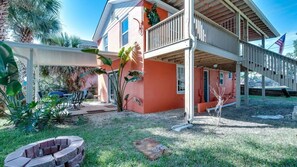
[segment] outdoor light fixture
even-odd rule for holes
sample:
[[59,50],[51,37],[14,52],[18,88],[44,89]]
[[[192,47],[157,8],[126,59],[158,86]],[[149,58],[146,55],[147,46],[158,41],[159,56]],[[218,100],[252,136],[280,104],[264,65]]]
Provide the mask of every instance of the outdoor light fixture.
[[214,64],[213,67],[216,68],[218,67],[218,64]]

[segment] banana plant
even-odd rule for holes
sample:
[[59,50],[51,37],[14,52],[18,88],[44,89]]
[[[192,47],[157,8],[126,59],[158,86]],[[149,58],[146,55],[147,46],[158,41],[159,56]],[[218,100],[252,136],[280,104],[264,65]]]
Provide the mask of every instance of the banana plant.
[[106,66],[110,68],[113,75],[111,76],[115,78],[113,78],[107,73],[106,69],[102,68],[103,67],[95,68],[90,70],[89,73],[95,73],[99,75],[106,75],[111,82],[112,85],[115,90],[116,94],[117,111],[119,112],[123,111],[123,102],[124,100],[126,87],[128,83],[132,82],[136,82],[142,79],[143,73],[140,71],[134,70],[130,70],[126,76],[124,76],[124,70],[128,62],[133,61],[135,62],[134,55],[134,47],[130,47],[126,48],[124,47],[119,51],[118,55],[119,61],[119,66],[115,69],[114,70],[113,61],[109,58],[102,55],[101,56],[99,49],[90,48],[84,49],[81,51],[83,52],[97,55],[99,60]]
[[18,82],[19,76],[19,74],[17,64],[14,58],[13,52],[11,48],[3,42],[0,42],[0,95],[1,97],[0,102],[10,109],[9,106],[13,99],[17,98],[17,97],[21,91],[22,87],[19,81]]

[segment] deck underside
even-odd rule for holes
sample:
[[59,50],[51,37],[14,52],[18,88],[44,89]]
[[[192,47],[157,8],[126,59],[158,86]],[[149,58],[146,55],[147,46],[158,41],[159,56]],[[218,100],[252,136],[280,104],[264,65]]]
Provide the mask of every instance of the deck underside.
[[[205,52],[197,50],[195,52],[195,67],[201,67],[201,66],[210,68],[214,68],[222,70],[230,71],[235,72],[236,62],[232,60],[222,57]],[[149,59],[152,60],[164,62],[176,64],[184,64],[184,50],[179,50],[177,51],[161,55],[151,58]]]

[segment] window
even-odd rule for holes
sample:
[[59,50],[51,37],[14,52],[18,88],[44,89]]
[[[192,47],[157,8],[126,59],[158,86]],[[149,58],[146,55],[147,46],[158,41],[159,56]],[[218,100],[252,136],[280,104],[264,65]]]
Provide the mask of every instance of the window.
[[121,24],[121,33],[122,31],[121,36],[122,34],[121,38],[122,42],[121,40],[122,44],[122,46],[126,45],[127,43],[128,45],[128,17],[124,19]]
[[185,89],[185,77],[184,79],[185,75],[185,71],[184,66],[180,65],[177,65],[177,93],[180,94],[184,93]]
[[108,51],[108,36],[106,35],[103,39],[103,43],[104,51]]
[[220,72],[220,84],[223,85],[224,83],[224,73],[222,72]]
[[232,79],[233,73],[231,72],[229,72],[228,77],[230,79]]

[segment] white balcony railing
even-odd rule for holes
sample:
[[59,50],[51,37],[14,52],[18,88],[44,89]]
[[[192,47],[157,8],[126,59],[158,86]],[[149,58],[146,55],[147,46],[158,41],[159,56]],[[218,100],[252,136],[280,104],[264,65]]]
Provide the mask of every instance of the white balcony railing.
[[239,47],[239,38],[235,34],[224,28],[218,24],[201,14],[197,12],[195,12],[195,21],[194,19],[196,33],[198,40],[206,43],[224,50],[235,54],[238,55]]
[[147,29],[147,44],[146,42],[147,51],[155,50],[156,49],[166,46],[184,39],[183,28],[184,28],[183,23],[183,10],[165,19],[159,23]]
[[[238,55],[239,47],[239,38],[235,34],[224,28],[220,25],[214,22],[203,15],[197,12],[196,11],[194,15],[195,33],[198,40],[219,48]],[[184,12],[183,10],[169,17],[157,24],[149,28],[146,33],[147,37],[146,45],[147,51],[150,51],[158,49],[183,40],[185,39],[184,32]]]

